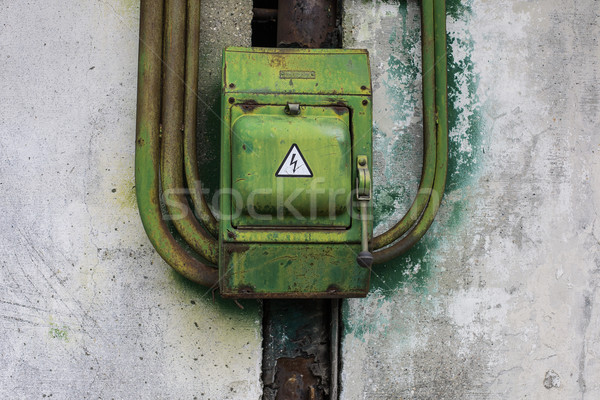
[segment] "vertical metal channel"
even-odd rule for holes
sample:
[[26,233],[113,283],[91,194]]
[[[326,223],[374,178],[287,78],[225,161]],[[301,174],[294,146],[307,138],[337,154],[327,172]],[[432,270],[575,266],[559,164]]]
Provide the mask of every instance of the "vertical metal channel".
[[331,300],[263,300],[263,382],[264,388],[263,399],[268,400],[319,400],[332,399],[332,374],[334,369],[331,364],[333,347],[331,341],[332,334],[331,325]]
[[[263,355],[262,378],[264,387],[263,400],[338,400],[340,320],[340,299],[332,300],[263,300]],[[275,5],[275,0],[255,0],[254,5],[253,36],[253,46],[301,47],[306,48],[339,48],[341,43],[338,24],[339,18],[337,0],[278,0]],[[269,38],[276,38],[275,43],[269,42]]]

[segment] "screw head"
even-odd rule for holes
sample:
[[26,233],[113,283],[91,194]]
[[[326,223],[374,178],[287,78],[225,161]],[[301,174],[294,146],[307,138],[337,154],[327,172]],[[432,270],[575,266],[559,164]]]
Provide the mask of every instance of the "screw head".
[[363,106],[365,106],[369,103],[368,102],[367,100],[363,100],[362,103]]
[[233,89],[233,87],[234,89],[236,85],[234,83],[230,83],[229,86],[229,87]]
[[230,97],[228,100],[229,103],[232,104],[236,101],[235,100],[233,97]]

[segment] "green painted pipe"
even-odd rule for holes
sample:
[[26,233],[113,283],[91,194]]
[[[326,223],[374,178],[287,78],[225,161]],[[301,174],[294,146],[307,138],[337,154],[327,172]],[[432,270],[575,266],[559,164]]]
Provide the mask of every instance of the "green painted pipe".
[[195,211],[204,226],[215,238],[218,233],[218,223],[210,209],[202,192],[202,186],[199,175],[196,151],[196,130],[198,74],[200,17],[200,0],[188,0],[187,36],[186,41],[185,93],[184,118],[184,141],[183,139],[185,174],[191,200]]
[[183,174],[183,115],[185,59],[186,3],[180,0],[167,0],[165,4],[165,21],[164,56],[162,110],[162,145],[161,174],[163,194],[163,198],[172,222],[181,236],[198,254],[211,263],[218,264],[218,244],[215,238],[207,233],[191,211],[186,195]]
[[371,247],[375,250],[382,248],[392,243],[406,233],[419,219],[428,203],[431,193],[435,174],[436,156],[435,94],[435,75],[434,26],[433,19],[434,15],[433,0],[422,0],[422,75],[423,97],[423,167],[418,192],[410,208],[403,218],[393,227],[384,233],[373,238]]
[[163,36],[163,7],[162,2],[141,1],[140,34],[138,90],[135,167],[136,193],[139,211],[145,231],[154,247],[164,260],[183,276],[202,285],[211,287],[216,285],[218,280],[218,271],[193,258],[173,237],[161,213],[159,195],[160,137],[161,81],[161,60]]
[[435,84],[436,88],[435,95],[437,121],[436,155],[435,174],[432,193],[420,219],[407,235],[392,245],[374,253],[374,263],[383,263],[394,259],[407,251],[423,237],[433,222],[441,203],[445,187],[447,171],[448,151],[447,99],[447,60],[446,37],[446,21],[445,0],[434,0],[433,12],[435,60]]

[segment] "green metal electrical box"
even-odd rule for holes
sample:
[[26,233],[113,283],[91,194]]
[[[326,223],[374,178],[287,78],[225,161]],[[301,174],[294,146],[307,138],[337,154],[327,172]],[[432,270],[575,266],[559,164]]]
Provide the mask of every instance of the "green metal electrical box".
[[357,257],[372,235],[369,171],[372,167],[372,111],[370,69],[367,50],[242,48],[225,48],[223,58],[223,75],[219,257],[220,291],[223,297],[241,298],[356,297],[365,296],[369,290],[370,268],[358,264]]

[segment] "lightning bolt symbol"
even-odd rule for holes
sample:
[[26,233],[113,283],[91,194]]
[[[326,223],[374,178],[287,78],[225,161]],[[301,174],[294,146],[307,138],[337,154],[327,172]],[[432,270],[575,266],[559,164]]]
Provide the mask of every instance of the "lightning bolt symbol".
[[296,155],[295,153],[291,155],[293,156],[292,157],[290,161],[290,165],[294,166],[293,167],[293,172],[295,172],[296,171],[298,167],[297,166],[297,160],[295,160]]

